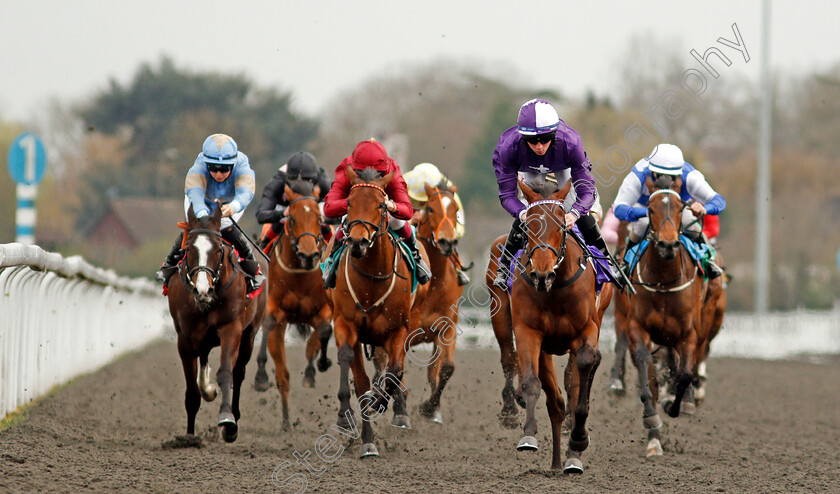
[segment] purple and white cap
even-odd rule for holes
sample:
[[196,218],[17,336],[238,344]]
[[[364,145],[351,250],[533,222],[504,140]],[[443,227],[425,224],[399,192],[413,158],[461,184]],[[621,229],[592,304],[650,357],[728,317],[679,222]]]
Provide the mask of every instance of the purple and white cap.
[[659,144],[654,148],[646,159],[649,163],[649,168],[651,172],[674,176],[681,175],[684,162],[683,154],[678,146],[671,144]]
[[534,135],[543,134],[555,131],[559,125],[559,117],[554,107],[548,101],[541,99],[532,99],[522,105],[519,112],[517,123],[519,133],[525,135]]

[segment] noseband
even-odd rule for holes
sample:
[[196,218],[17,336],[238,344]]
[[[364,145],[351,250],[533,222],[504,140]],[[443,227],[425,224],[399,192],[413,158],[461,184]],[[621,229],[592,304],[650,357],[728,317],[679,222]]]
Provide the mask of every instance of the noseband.
[[428,197],[426,208],[427,214],[426,218],[428,223],[428,203],[432,197],[437,196],[440,203],[443,219],[432,232],[432,238],[426,240],[430,241],[431,243],[436,244],[440,238],[439,232],[444,224],[452,222],[453,230],[457,227],[456,223],[447,216],[443,203],[442,196],[445,194],[450,196],[454,203],[454,194],[449,190],[437,190]]
[[[673,224],[679,234],[681,231],[681,220],[679,226],[671,219],[670,214],[671,202],[667,201],[667,211],[665,217],[655,232],[651,227],[651,231],[649,234],[653,242],[659,242],[658,235],[665,223],[669,222]],[[680,209],[680,219],[682,216],[682,212],[685,208],[686,204],[682,202],[682,199],[678,193],[670,189],[661,189],[654,192],[649,196],[648,203],[650,205],[650,200],[654,197],[660,194],[671,194],[676,196],[681,201],[682,205]],[[650,220],[650,207],[648,205],[648,217]]]
[[[236,276],[236,270],[238,270],[238,264],[233,258],[233,249],[229,250],[228,255],[234,268],[234,272],[227,283],[220,289],[216,292],[215,288],[219,281],[224,270],[224,261],[225,255],[224,242],[220,242],[218,251],[219,253],[219,262],[215,269],[208,266],[196,266],[191,268],[189,265],[189,256],[185,254],[183,262],[179,266],[179,274],[184,284],[194,297],[198,295],[198,291],[195,285],[194,278],[197,273],[206,272],[211,277],[210,291],[219,294],[229,287]],[[215,230],[203,229],[192,229],[187,234],[188,239],[196,235],[203,234],[216,236],[221,238],[221,233]]]
[[[387,209],[383,200],[379,207],[381,211],[380,223],[378,225],[368,221],[360,219],[356,219],[349,222],[346,225],[345,233],[349,234],[349,232],[354,226],[359,225],[363,226],[366,230],[372,243],[374,239],[387,231],[386,227],[387,223]],[[386,199],[388,197],[386,191],[378,185],[366,183],[359,183],[351,187],[350,192],[357,187],[367,187],[375,189],[381,192]]]
[[[530,249],[528,253],[529,263],[531,263],[534,252],[540,249],[548,250],[554,254],[557,260],[552,269],[557,269],[563,261],[565,257],[567,236],[567,229],[564,224],[557,223],[563,233],[561,245],[558,249],[551,245],[543,242],[539,243]],[[526,207],[526,211],[539,205],[547,205],[562,206],[564,201],[556,200],[541,200],[530,204]]]
[[[308,231],[296,236],[293,233],[291,225],[297,220],[290,214],[287,221],[284,224],[284,229],[290,240],[290,243],[295,254],[298,255],[298,242],[303,238],[307,236],[311,236],[315,238],[316,244],[320,247],[324,240],[319,228],[318,234],[313,233]],[[303,200],[310,199],[315,201],[317,206],[317,199],[313,196],[303,196],[291,201],[288,207],[290,207],[297,202]]]

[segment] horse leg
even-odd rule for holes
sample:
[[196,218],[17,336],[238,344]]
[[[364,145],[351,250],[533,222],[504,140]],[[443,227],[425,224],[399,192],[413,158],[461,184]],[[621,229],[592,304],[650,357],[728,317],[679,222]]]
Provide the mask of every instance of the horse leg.
[[596,348],[598,336],[598,326],[592,323],[585,342],[582,346],[573,350],[576,355],[576,363],[578,378],[578,387],[576,401],[574,405],[574,424],[569,437],[567,455],[568,459],[564,469],[564,473],[582,473],[583,469],[580,459],[582,452],[586,450],[589,444],[589,437],[585,426],[589,411],[589,402],[591,389],[595,373],[601,361],[601,354]]
[[384,348],[380,347],[374,347],[373,354],[371,360],[373,364],[374,368],[374,375],[372,381],[375,383],[379,381],[387,365],[388,355]]
[[232,408],[233,374],[233,366],[237,359],[243,330],[235,324],[230,324],[218,330],[221,350],[220,355],[220,365],[216,376],[222,395],[222,400],[219,413],[218,424],[221,428],[221,433],[224,440],[229,443],[234,442],[238,434],[238,428]]
[[285,316],[278,312],[279,317],[274,319],[276,322],[275,327],[269,332],[267,346],[275,365],[275,381],[279,392],[281,396],[282,414],[282,429],[287,432],[290,428],[288,404],[289,382],[289,372],[287,366],[285,342],[285,335],[287,327]]
[[578,399],[579,383],[580,377],[577,362],[577,358],[574,352],[569,352],[569,358],[564,370],[564,389],[566,390],[568,402],[565,411],[565,415],[562,424],[562,433],[567,434],[572,430],[574,422],[574,417],[572,413],[576,405]]
[[629,339],[625,330],[620,330],[616,321],[616,342],[614,348],[615,352],[614,361],[610,371],[610,377],[608,383],[608,392],[615,396],[624,396],[626,393],[625,383],[626,365],[626,356],[629,345]]
[[[687,339],[677,345],[676,349],[680,357],[679,370],[676,376],[676,395],[672,405],[669,409],[665,410],[671,417],[678,417],[681,411],[685,411],[688,414],[693,414],[695,406],[693,402],[693,394],[690,389],[693,378],[692,370],[695,364],[696,331],[692,331]],[[685,403],[682,402],[686,399]]]
[[209,365],[208,360],[210,349],[207,349],[200,354],[199,359],[199,364],[198,385],[201,396],[205,401],[210,402],[214,401],[218,394],[219,390],[218,385],[211,380],[210,375],[211,369]]
[[349,374],[351,365],[354,360],[354,354],[353,345],[350,340],[351,334],[351,330],[347,327],[347,323],[342,319],[337,319],[335,325],[336,344],[338,348],[339,378],[339,386],[338,397],[340,404],[336,425],[344,429],[350,428],[352,423],[353,410],[350,404],[350,395]]
[[428,401],[424,402],[421,406],[421,413],[425,405],[427,412],[431,411],[431,417],[433,422],[438,423],[442,423],[442,416],[439,410],[440,406],[440,400],[442,393],[453,373],[455,368],[454,360],[454,356],[456,340],[456,328],[448,323],[445,328],[436,335],[436,345],[441,351],[441,355],[434,361],[435,371],[434,382],[432,382],[432,367],[429,368],[429,377],[432,384],[432,393]]
[[556,370],[554,365],[553,356],[541,351],[539,367],[539,379],[543,389],[546,394],[546,404],[551,423],[553,448],[552,457],[552,469],[558,469],[562,468],[562,459],[561,455],[562,447],[562,424],[564,420],[564,400],[557,383]]
[[318,372],[326,372],[333,363],[328,357],[327,352],[329,345],[329,340],[333,333],[333,329],[331,324],[332,310],[327,303],[318,316],[313,321],[314,327],[317,332],[321,350],[320,357],[317,363]]
[[390,339],[386,344],[388,353],[388,365],[387,372],[381,377],[377,387],[380,391],[384,388],[385,393],[380,395],[386,409],[388,397],[392,397],[394,402],[394,415],[391,425],[396,428],[411,429],[410,418],[407,411],[406,400],[407,389],[403,383],[404,375],[405,341],[408,333],[407,326],[402,326]]
[[541,384],[538,375],[541,341],[541,334],[529,328],[523,328],[516,331],[518,348],[518,358],[522,372],[521,392],[526,404],[526,416],[523,430],[524,434],[517,446],[517,451],[536,451],[538,447],[536,436],[537,430],[537,424],[535,416],[535,407],[539,397]]
[[266,370],[267,354],[267,344],[269,333],[275,325],[275,321],[272,315],[268,315],[263,322],[262,327],[262,337],[260,347],[258,352],[257,361],[258,368],[255,376],[254,389],[260,392],[268,391],[270,385]]
[[201,397],[199,387],[196,380],[197,368],[196,358],[186,346],[179,343],[178,348],[186,383],[185,399],[184,401],[187,414],[187,435],[194,435],[195,431],[195,419],[201,403]]
[[312,331],[308,337],[305,349],[305,354],[307,361],[307,365],[305,369],[302,383],[303,387],[311,388],[315,388],[315,378],[316,372],[313,363],[315,357],[321,349],[320,345],[320,341],[315,331]]
[[[385,399],[385,406],[381,405],[381,399],[377,398],[371,389],[371,384],[364,366],[363,350],[360,341],[355,341],[351,351],[352,364],[351,368],[353,373],[355,390],[362,420],[362,429],[361,433],[362,443],[360,454],[361,458],[380,455],[373,441],[374,437],[372,422],[378,419],[380,415],[386,411],[387,405],[387,399]],[[348,404],[349,402],[349,386],[347,387]],[[339,360],[341,364],[342,354],[339,353]]]
[[[420,404],[419,410],[422,415],[429,419],[435,418],[435,413],[439,405],[431,403],[438,385],[438,378],[441,362],[441,356],[442,349],[436,336],[433,346],[433,357],[436,356],[427,367],[427,378],[431,391],[430,398]],[[437,423],[440,423],[439,412]]]
[[232,412],[236,421],[240,420],[240,414],[239,403],[240,399],[241,385],[245,378],[246,367],[252,355],[254,339],[255,335],[253,326],[249,325],[243,333],[240,340],[238,355],[233,370],[233,383]]
[[[510,303],[508,296],[496,287],[490,287],[492,300],[498,301],[498,306],[495,311],[491,309],[491,320],[494,333],[500,348],[501,355],[500,359],[505,382],[502,392],[503,405],[498,417],[502,426],[511,429],[519,427],[517,403],[518,394],[513,382],[517,373],[517,357],[515,349],[511,324]],[[524,402],[519,401],[520,406],[524,407]]]
[[662,422],[656,411],[655,405],[658,392],[658,385],[652,365],[652,359],[648,345],[648,337],[639,326],[635,319],[629,323],[629,337],[634,363],[638,371],[640,395],[643,406],[643,424],[648,436],[648,444],[646,450],[646,457],[663,455],[660,430]]

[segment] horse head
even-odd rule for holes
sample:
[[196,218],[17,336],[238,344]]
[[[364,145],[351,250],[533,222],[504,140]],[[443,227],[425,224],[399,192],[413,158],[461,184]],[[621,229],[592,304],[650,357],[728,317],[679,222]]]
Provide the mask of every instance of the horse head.
[[456,233],[458,205],[453,196],[457,191],[457,187],[453,185],[449,186],[443,182],[435,186],[424,184],[428,199],[426,205],[421,214],[421,220],[429,231],[421,233],[432,240],[442,255],[447,257],[452,255],[457,244]]
[[212,215],[196,218],[192,205],[187,212],[186,251],[181,271],[181,275],[186,285],[196,298],[200,306],[206,309],[211,305],[215,297],[215,287],[221,276],[224,259],[224,251],[220,233],[221,217],[221,208],[218,204]]
[[313,188],[309,182],[304,181],[300,184],[310,184],[309,188],[302,188],[296,185],[291,186],[287,184],[285,188],[285,195],[290,201],[288,208],[288,217],[285,223],[285,231],[289,238],[291,246],[303,269],[312,269],[320,257],[320,245],[322,241],[321,230],[321,214],[317,200],[321,190],[317,185]]
[[539,188],[533,188],[520,181],[520,188],[529,204],[527,208],[524,223],[527,236],[527,246],[528,264],[530,268],[529,276],[532,283],[539,292],[548,292],[556,278],[556,269],[560,266],[565,256],[566,244],[566,230],[564,220],[563,199],[565,195],[565,190],[557,190],[556,185],[549,182],[542,183]]
[[347,241],[350,247],[350,252],[353,257],[358,258],[364,257],[369,249],[374,243],[377,237],[387,233],[388,213],[385,201],[388,197],[385,189],[394,177],[394,171],[380,178],[376,169],[367,168],[358,172],[348,166],[347,172],[351,187],[347,200]]
[[649,197],[648,214],[650,227],[649,235],[661,258],[668,260],[674,259],[679,249],[679,237],[684,205],[679,193],[682,183],[681,177],[674,177],[666,175],[662,175],[654,182],[650,176],[646,180],[646,186],[651,193]]

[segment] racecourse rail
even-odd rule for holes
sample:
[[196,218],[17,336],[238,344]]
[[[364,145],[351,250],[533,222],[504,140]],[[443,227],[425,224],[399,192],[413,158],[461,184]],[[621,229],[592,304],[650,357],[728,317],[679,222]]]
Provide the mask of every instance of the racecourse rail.
[[171,328],[165,298],[160,295],[160,286],[146,279],[121,277],[112,271],[94,267],[78,256],[64,258],[59,254],[47,252],[37,246],[13,243],[0,245],[0,407],[0,416],[4,416],[30,401],[78,375],[96,370],[122,353],[142,347]]

